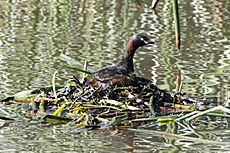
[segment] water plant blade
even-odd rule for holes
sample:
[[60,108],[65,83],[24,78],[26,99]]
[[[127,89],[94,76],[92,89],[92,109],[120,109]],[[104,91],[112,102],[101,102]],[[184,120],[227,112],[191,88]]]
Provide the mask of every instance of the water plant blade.
[[46,115],[40,119],[43,121],[46,121],[51,123],[54,124],[64,124],[69,122],[73,120],[70,118],[63,117],[59,116],[49,115],[50,114]]
[[71,69],[75,71],[76,71],[87,74],[93,74],[91,72],[87,71],[86,71],[82,68],[76,67],[66,66],[68,65],[64,66],[65,67],[69,69]]
[[176,41],[176,45],[179,50],[180,48],[180,30],[179,15],[178,0],[172,0],[173,6],[173,14],[174,18],[175,28]]
[[230,114],[230,109],[227,108],[223,106],[218,106],[214,107],[204,111],[201,111],[197,113],[196,114],[191,116],[191,117],[185,119],[185,121],[189,122],[194,119],[201,116],[205,115],[209,113],[218,111],[222,111],[226,113]]
[[[87,71],[88,63],[87,61],[84,62],[84,66],[83,70],[86,71]],[[83,83],[86,77],[87,77],[86,73],[84,73],[83,72],[82,77],[81,83]]]
[[154,96],[151,96],[149,102],[149,109],[153,116],[156,116],[156,113],[154,107]]
[[154,9],[156,8],[157,4],[159,1],[160,0],[152,0],[152,3],[151,8]]
[[81,72],[87,72],[86,74],[89,74],[95,72],[92,67],[87,66],[87,69],[84,71],[84,65],[79,62],[71,57],[68,56],[64,54],[61,54],[59,58],[60,58],[60,60],[64,61],[68,64],[75,67],[76,66],[78,67],[76,68],[75,69]]
[[140,110],[140,109],[134,106],[128,105],[121,102],[115,101],[117,100],[101,100],[101,102],[104,102],[115,106],[119,107],[123,109],[134,110]]
[[181,76],[181,72],[179,68],[176,75],[176,90],[178,93],[181,92],[182,82]]
[[63,104],[51,115],[55,116],[59,115],[63,110],[66,106],[66,104]]

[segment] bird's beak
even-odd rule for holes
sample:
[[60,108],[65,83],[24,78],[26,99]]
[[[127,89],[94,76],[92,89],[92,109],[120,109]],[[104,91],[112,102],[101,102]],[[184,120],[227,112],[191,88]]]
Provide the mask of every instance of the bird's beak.
[[143,41],[146,45],[150,44],[154,44],[154,41],[152,40],[145,40],[142,38],[140,38],[142,42]]
[[154,44],[156,43],[152,40],[150,40],[145,43],[147,44]]

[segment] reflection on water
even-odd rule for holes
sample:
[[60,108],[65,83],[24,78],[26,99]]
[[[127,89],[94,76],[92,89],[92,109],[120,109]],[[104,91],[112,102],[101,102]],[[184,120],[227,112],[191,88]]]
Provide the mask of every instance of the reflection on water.
[[[182,36],[182,44],[180,52],[175,49],[174,37],[174,32],[172,16],[172,9],[170,1],[160,1],[155,11],[149,9],[152,0],[148,0],[143,3],[139,1],[92,0],[88,1],[84,0],[70,1],[41,1],[29,0],[19,1],[0,1],[0,94],[0,98],[24,89],[50,86],[53,72],[66,64],[58,59],[61,52],[68,55],[83,63],[86,59],[96,70],[103,66],[117,62],[122,56],[127,42],[132,35],[137,32],[145,32],[152,36],[156,42],[156,46],[142,48],[136,53],[135,60],[135,69],[137,74],[153,80],[160,87],[171,91],[175,90],[175,74],[178,68],[181,70],[183,77],[183,91],[196,95],[214,96],[215,97],[220,95],[224,98],[229,91],[230,57],[230,32],[229,28],[230,2],[218,0],[214,1],[194,0],[180,0],[180,13]],[[94,146],[102,152],[109,152],[103,149],[108,145],[114,151],[118,147],[122,148],[124,152],[129,151],[143,152],[143,150],[152,151],[158,147],[152,149],[152,146],[159,146],[166,149],[171,147],[166,144],[161,142],[163,138],[156,137],[153,142],[152,135],[150,140],[146,139],[136,140],[141,138],[141,134],[125,132],[117,136],[106,137],[100,134],[100,130],[96,135],[99,137],[93,142],[93,134],[88,139],[84,139],[79,136],[64,133],[61,133],[64,142],[57,141],[59,135],[54,135],[58,130],[54,128],[41,128],[36,125],[27,125],[26,130],[20,132],[15,129],[15,124],[10,124],[9,127],[2,128],[1,142],[1,148],[9,148],[22,150],[28,139],[34,140],[32,144],[27,145],[27,150],[35,150],[39,147],[45,149],[47,141],[53,143],[50,149],[56,149],[57,145],[63,146],[57,149],[67,149],[71,146],[77,146],[85,151],[90,148],[93,150]],[[62,68],[57,77],[57,81],[61,84],[68,78],[77,72]],[[135,139],[130,142],[135,142],[135,146],[125,142],[126,134],[131,135],[130,139]],[[46,135],[35,137],[43,131]],[[23,124],[19,124],[19,129],[24,129]],[[18,138],[14,138],[14,133],[19,133]],[[11,140],[16,143],[22,142],[18,144],[10,144]],[[5,138],[10,132],[12,137]],[[27,135],[33,131],[31,138]],[[202,149],[202,145],[194,145]]]
[[[163,88],[171,91],[175,89],[175,75],[176,69],[181,69],[184,83],[183,87],[184,91],[195,94],[202,95],[217,95],[221,88],[228,83],[230,47],[229,38],[228,20],[227,19],[230,9],[225,3],[230,3],[217,1],[205,3],[204,1],[182,1],[180,4],[180,12],[182,35],[182,45],[180,51],[175,50],[173,24],[170,2],[160,3],[155,11],[149,9],[150,0],[144,4],[136,2],[124,1],[120,2],[110,1],[88,1],[80,0],[75,2],[69,1],[62,2],[54,1],[50,2],[34,1],[22,2],[18,1],[6,2],[1,2],[1,13],[0,50],[2,81],[0,81],[2,97],[19,90],[50,85],[51,76],[54,71],[65,64],[58,59],[61,52],[73,57],[82,63],[87,60],[96,70],[103,66],[117,62],[122,56],[126,44],[130,37],[136,32],[145,32],[152,36],[156,43],[155,47],[149,47],[140,49],[135,57],[135,65],[137,74],[153,80],[158,85]],[[59,83],[64,83],[66,76],[70,76],[75,73],[67,69],[63,69],[58,76]]]
[[[158,128],[138,129],[100,129],[89,131],[84,131],[80,134],[75,132],[75,128],[69,125],[50,127],[42,126],[34,121],[26,120],[20,120],[18,121],[10,123],[0,124],[1,131],[0,136],[0,150],[4,152],[14,152],[18,151],[35,152],[72,152],[105,152],[103,153],[112,152],[156,152],[160,151],[171,152],[176,152],[180,151],[185,152],[218,152],[222,151],[226,152],[230,152],[229,140],[229,121],[217,119],[206,121],[202,123],[196,123],[191,125],[171,123],[173,124],[164,125]],[[199,128],[196,124],[199,124]]]

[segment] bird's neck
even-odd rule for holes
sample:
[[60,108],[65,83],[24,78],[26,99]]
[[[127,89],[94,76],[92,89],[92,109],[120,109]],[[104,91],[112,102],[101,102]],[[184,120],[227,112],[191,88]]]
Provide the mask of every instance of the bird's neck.
[[135,51],[139,48],[137,47],[135,47],[134,42],[133,40],[130,40],[127,45],[127,49],[126,52],[123,57],[120,63],[118,64],[120,64],[127,67],[127,68],[133,72],[134,72],[133,59]]

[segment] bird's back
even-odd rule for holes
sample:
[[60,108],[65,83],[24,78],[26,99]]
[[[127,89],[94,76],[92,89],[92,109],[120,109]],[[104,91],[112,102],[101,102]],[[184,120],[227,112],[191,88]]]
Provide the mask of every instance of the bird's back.
[[86,85],[90,85],[95,87],[104,86],[122,86],[133,85],[135,81],[135,76],[132,71],[131,71],[125,67],[121,65],[116,64],[116,65],[109,66],[105,67],[98,71],[92,74],[88,79],[85,84]]

